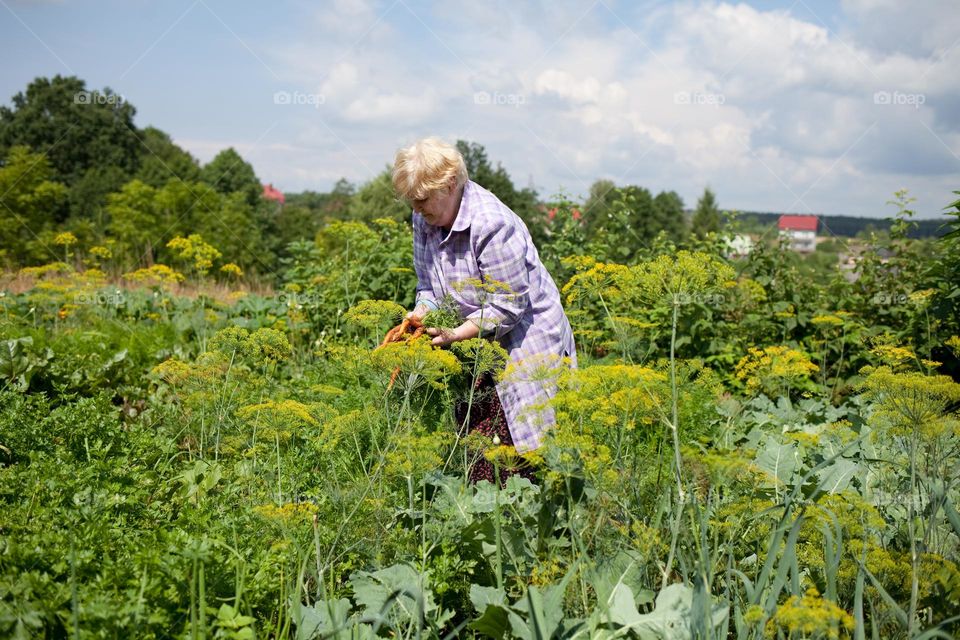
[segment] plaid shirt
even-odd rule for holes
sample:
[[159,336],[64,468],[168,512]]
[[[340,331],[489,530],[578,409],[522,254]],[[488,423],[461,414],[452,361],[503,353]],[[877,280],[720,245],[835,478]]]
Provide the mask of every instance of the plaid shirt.
[[576,366],[576,354],[571,326],[562,308],[558,288],[541,262],[528,230],[522,220],[489,191],[467,180],[458,213],[449,231],[427,224],[419,214],[414,215],[414,264],[418,280],[416,302],[437,303],[450,294],[458,304],[462,317],[475,322],[481,329],[481,335],[498,340],[510,356],[504,377],[496,386],[516,450],[521,453],[539,448],[545,430],[555,423],[554,411],[547,403],[556,393],[557,365]]

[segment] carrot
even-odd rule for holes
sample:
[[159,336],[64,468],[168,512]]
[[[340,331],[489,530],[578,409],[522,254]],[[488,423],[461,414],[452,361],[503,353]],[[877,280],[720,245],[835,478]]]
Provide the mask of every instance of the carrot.
[[[401,341],[408,330],[412,329],[410,336],[406,338],[407,344],[422,336],[425,332],[425,328],[420,320],[413,318],[405,318],[401,323],[387,332],[383,341],[375,350],[383,347],[389,344]],[[390,390],[400,372],[400,368],[398,366],[392,373],[387,389]]]

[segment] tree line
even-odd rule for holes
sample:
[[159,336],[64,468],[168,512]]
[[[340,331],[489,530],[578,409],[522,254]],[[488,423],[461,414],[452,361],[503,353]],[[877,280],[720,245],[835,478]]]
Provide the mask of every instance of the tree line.
[[[329,192],[309,191],[287,194],[284,206],[262,198],[262,185],[253,168],[234,148],[224,149],[205,165],[173,141],[170,135],[155,127],[137,127],[135,106],[111,89],[91,90],[80,77],[38,77],[0,109],[0,265],[7,270],[60,258],[54,238],[65,231],[76,237],[78,249],[98,247],[124,268],[146,266],[169,259],[167,244],[174,237],[197,233],[215,240],[218,248],[250,273],[273,274],[286,257],[290,242],[311,238],[331,220],[369,221],[378,218],[409,219],[409,208],[393,196],[389,164],[377,176],[358,186],[341,178]],[[713,193],[706,189],[691,220],[686,219],[683,200],[673,190],[655,194],[637,185],[618,186],[608,179],[595,181],[585,202],[575,207],[579,238],[595,242],[612,233],[619,239],[619,257],[626,260],[659,235],[680,243],[693,232],[699,236],[720,229],[722,219]],[[554,228],[567,222],[556,218],[559,200],[542,199],[534,188],[518,188],[502,165],[490,160],[482,144],[460,140],[456,144],[464,156],[471,179],[489,189],[525,220],[539,246],[550,244]]]

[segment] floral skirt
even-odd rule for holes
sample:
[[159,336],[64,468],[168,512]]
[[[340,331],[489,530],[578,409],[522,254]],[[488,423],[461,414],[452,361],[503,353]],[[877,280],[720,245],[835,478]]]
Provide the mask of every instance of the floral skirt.
[[[470,482],[475,484],[483,479],[493,483],[496,468],[494,463],[485,454],[493,451],[498,447],[513,447],[513,442],[504,412],[490,375],[485,374],[477,379],[472,400],[466,398],[456,403],[455,417],[459,425],[464,425],[467,438],[468,474]],[[521,458],[514,456],[495,456],[497,460],[496,467],[499,467],[499,478],[501,487],[511,475],[519,475],[535,483],[534,468]]]

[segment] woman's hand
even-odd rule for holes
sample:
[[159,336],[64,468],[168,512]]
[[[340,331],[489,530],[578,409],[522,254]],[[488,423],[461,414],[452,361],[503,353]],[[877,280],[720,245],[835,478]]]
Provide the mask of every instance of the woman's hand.
[[420,304],[415,307],[415,309],[406,314],[405,319],[415,320],[422,323],[423,319],[429,311],[429,309],[425,304]]
[[441,347],[448,346],[454,342],[476,338],[479,334],[479,327],[473,322],[468,320],[458,327],[451,329],[444,329],[433,327],[426,328],[425,332],[433,338],[432,345]]

